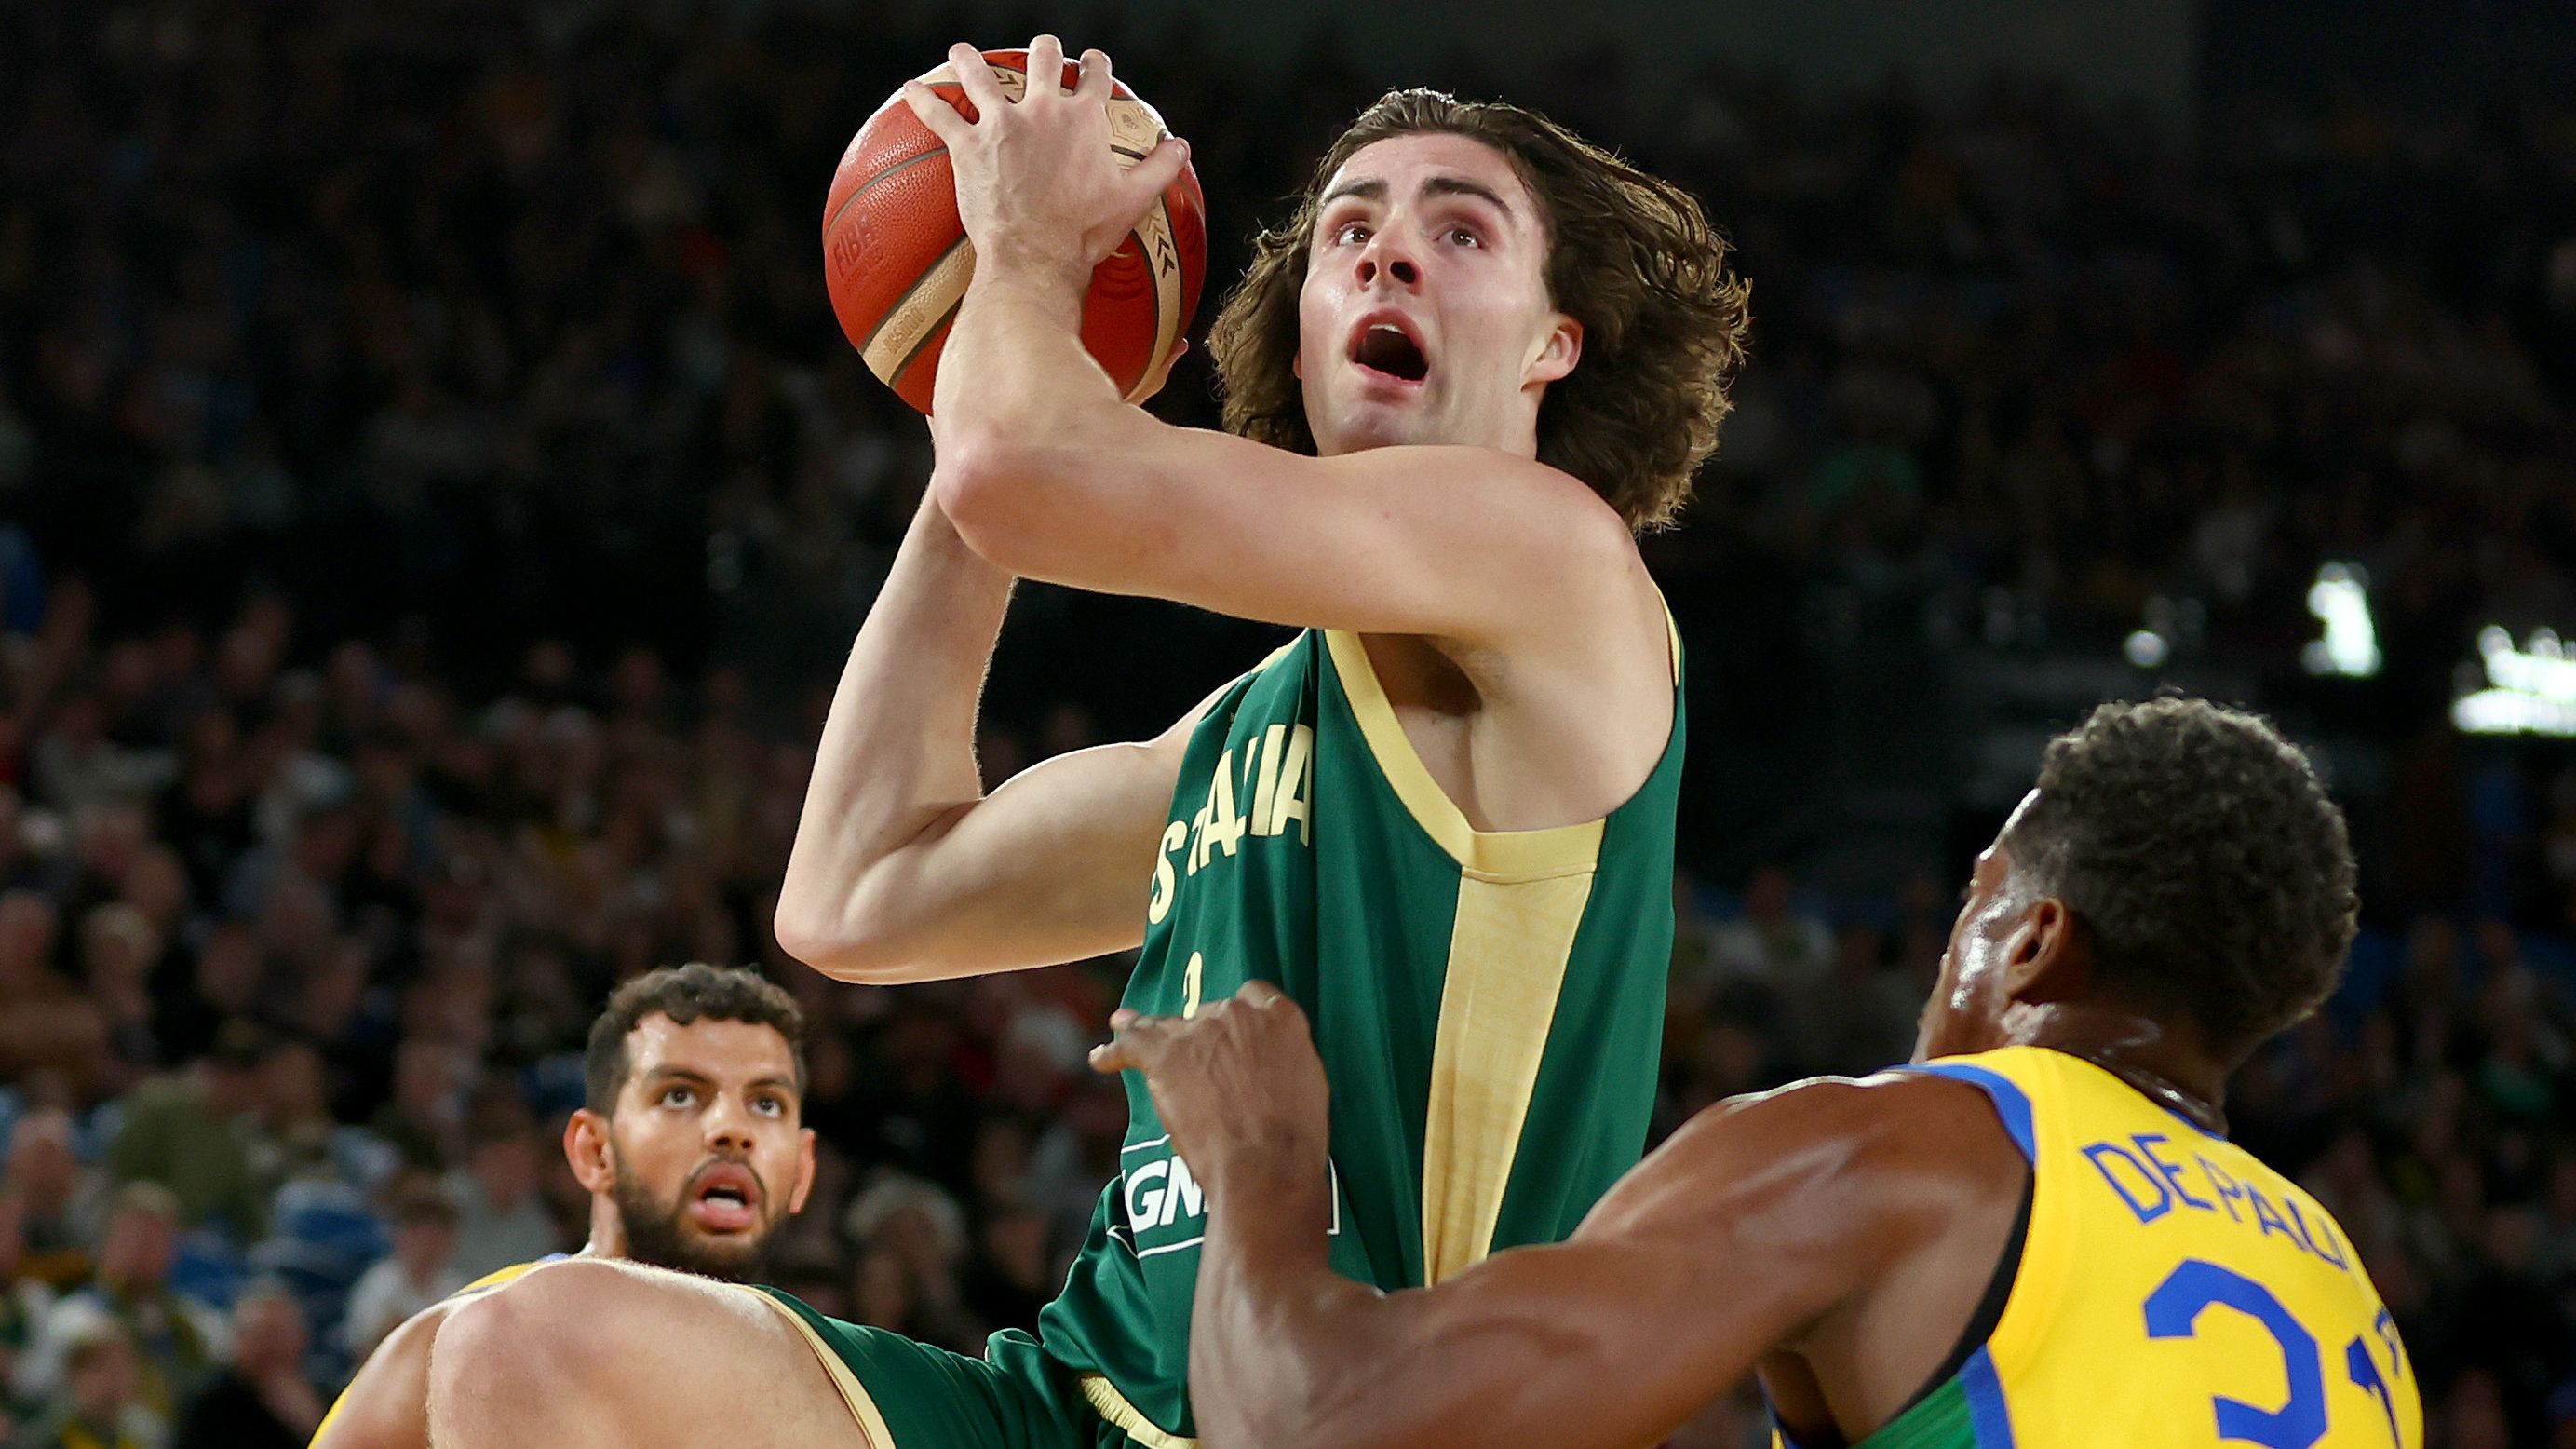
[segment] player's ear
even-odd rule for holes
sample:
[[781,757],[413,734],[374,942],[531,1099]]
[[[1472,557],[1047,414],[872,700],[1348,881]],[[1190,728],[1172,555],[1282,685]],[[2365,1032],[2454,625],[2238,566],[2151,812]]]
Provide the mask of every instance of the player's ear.
[[607,1119],[586,1107],[572,1113],[566,1124],[563,1145],[565,1157],[576,1179],[585,1190],[595,1194],[611,1191],[615,1177]]
[[1572,372],[1581,358],[1584,331],[1581,323],[1567,314],[1558,313],[1553,316],[1549,329],[1541,338],[1525,371],[1525,383],[1549,383],[1560,380]]
[[2089,940],[2073,910],[2057,897],[2043,897],[2028,906],[2005,947],[2002,985],[2007,999],[2020,1004],[2041,1005],[2079,999],[2088,991],[2091,964]]
[[799,1156],[795,1179],[788,1198],[787,1212],[792,1216],[802,1211],[810,1195],[816,1177],[816,1134],[811,1128],[800,1130]]

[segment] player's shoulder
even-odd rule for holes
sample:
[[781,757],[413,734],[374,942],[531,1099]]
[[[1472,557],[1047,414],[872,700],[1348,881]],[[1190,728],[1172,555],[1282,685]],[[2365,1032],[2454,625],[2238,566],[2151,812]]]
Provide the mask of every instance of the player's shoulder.
[[1398,467],[1409,477],[1453,479],[1489,493],[1498,488],[1518,491],[1525,502],[1546,507],[1549,523],[1582,529],[1581,538],[1595,538],[1634,553],[1634,532],[1596,486],[1563,468],[1540,459],[1476,444],[1424,443],[1377,450],[1386,465]]
[[1861,1077],[1820,1077],[1726,1100],[1696,1113],[1606,1198],[1594,1217],[1601,1232],[1715,1241],[1780,1233],[1810,1243],[1838,1243],[1879,1256],[1937,1236],[1963,1213],[1978,1213],[2020,1193],[2025,1174],[2013,1142],[1972,1088],[1948,1079],[1894,1070]]
[[1861,1076],[1821,1076],[1729,1099],[1702,1110],[1674,1134],[1664,1149],[1697,1158],[1724,1156],[1740,1166],[1752,1159],[1815,1160],[1843,1178],[1855,1173],[1974,1177],[2020,1158],[2009,1128],[1976,1084],[1953,1076],[1896,1068]]
[[430,1353],[439,1328],[458,1307],[485,1297],[547,1264],[563,1260],[563,1254],[512,1265],[476,1279],[451,1294],[421,1308],[393,1328],[369,1353],[314,1435],[313,1449],[409,1449],[426,1444],[426,1427],[418,1412],[426,1391]]
[[564,1254],[511,1265],[475,1279],[450,1294],[419,1309],[388,1333],[369,1360],[389,1356],[400,1358],[415,1354],[425,1356],[440,1324],[459,1307],[499,1289],[548,1264],[564,1260]]

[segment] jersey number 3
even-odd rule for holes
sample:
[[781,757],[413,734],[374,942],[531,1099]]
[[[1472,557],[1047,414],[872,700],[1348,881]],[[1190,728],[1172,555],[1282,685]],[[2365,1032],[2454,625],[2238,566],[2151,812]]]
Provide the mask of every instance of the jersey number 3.
[[[2268,1331],[2281,1349],[2289,1388],[2288,1400],[2277,1410],[2266,1410],[2225,1396],[2212,1397],[2218,1437],[2273,1449],[2309,1449],[2324,1437],[2328,1424],[2323,1358],[2316,1338],[2261,1284],[2214,1263],[2193,1258],[2180,1263],[2146,1299],[2143,1314],[2150,1339],[2192,1338],[2202,1313],[2213,1307],[2228,1307],[2255,1320]],[[2392,1443],[2398,1436],[2395,1401],[2364,1336],[2355,1336],[2345,1348],[2343,1367],[2352,1382],[2373,1395],[2385,1412]],[[2391,1318],[2383,1309],[2376,1327],[2389,1346],[2392,1364],[2402,1374]]]

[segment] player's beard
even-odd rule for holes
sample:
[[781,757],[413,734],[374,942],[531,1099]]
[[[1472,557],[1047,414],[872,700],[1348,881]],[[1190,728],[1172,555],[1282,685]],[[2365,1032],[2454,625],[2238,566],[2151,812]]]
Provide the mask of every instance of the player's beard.
[[[689,1234],[684,1220],[690,1198],[686,1183],[673,1201],[660,1200],[612,1152],[612,1198],[626,1240],[626,1256],[632,1261],[732,1282],[756,1282],[762,1275],[775,1224],[764,1219],[756,1233],[735,1238],[713,1239]],[[763,1182],[762,1204],[765,1211],[769,1196]]]

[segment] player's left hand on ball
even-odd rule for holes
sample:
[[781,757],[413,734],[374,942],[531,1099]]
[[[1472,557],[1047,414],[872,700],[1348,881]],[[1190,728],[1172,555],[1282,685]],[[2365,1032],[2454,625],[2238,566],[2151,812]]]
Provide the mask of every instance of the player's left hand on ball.
[[1187,1018],[1148,1016],[1121,1009],[1113,1017],[1114,1041],[1093,1049],[1090,1061],[1099,1072],[1141,1071],[1174,1147],[1203,1184],[1251,1166],[1323,1173],[1328,1135],[1328,1088],[1305,1016],[1295,1002],[1267,982],[1249,981],[1233,998],[1209,1003]]
[[1187,160],[1187,144],[1168,136],[1141,160],[1126,168],[1112,148],[1107,104],[1112,94],[1110,59],[1097,49],[1082,53],[1078,88],[1068,93],[1060,83],[1065,57],[1058,38],[1041,34],[1027,48],[1026,91],[1016,103],[1006,94],[993,68],[974,47],[961,43],[949,50],[949,59],[978,116],[974,122],[918,81],[904,85],[905,101],[949,150],[963,227],[976,248],[979,265],[1039,267],[1077,281],[1118,247]]

